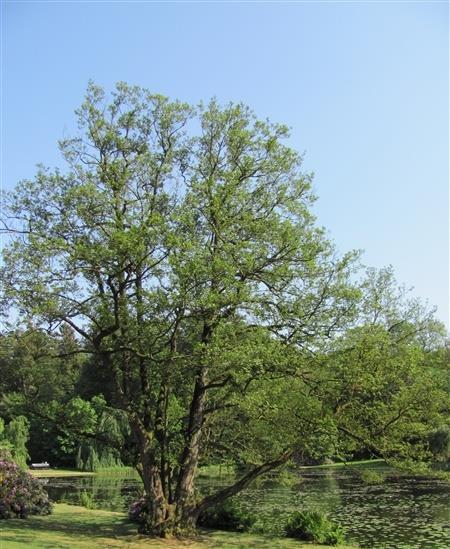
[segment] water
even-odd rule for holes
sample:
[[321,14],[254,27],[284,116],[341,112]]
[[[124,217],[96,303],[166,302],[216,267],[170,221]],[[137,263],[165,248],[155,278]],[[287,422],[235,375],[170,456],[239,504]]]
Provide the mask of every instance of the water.
[[[269,524],[273,531],[280,531],[286,516],[294,510],[313,509],[326,512],[346,529],[347,539],[363,548],[384,549],[450,549],[450,484],[440,480],[393,475],[393,471],[386,468],[377,470],[388,474],[386,482],[380,485],[372,486],[363,483],[355,474],[355,469],[343,468],[313,468],[299,471],[299,483],[286,488],[272,481],[248,489],[241,497],[242,504],[258,516],[258,524]],[[81,491],[86,490],[99,508],[113,510],[124,510],[142,491],[141,483],[137,477],[97,476],[48,479],[46,486],[52,500],[79,504]],[[200,478],[199,483],[203,490],[210,490],[215,487],[229,483],[230,477],[213,478]]]

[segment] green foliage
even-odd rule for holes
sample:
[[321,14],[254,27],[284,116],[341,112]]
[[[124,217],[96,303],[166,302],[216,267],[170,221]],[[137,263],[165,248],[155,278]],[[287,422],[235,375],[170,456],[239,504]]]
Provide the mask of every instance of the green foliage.
[[361,469],[359,472],[359,476],[362,481],[367,484],[372,485],[376,485],[384,483],[385,478],[383,474],[379,472],[372,469]]
[[78,396],[72,397],[63,407],[58,401],[52,401],[46,410],[47,416],[59,424],[59,433],[57,437],[60,447],[64,452],[73,454],[76,450],[80,434],[94,435],[98,421],[98,412],[94,401],[86,401]]
[[23,328],[16,328],[0,335],[0,365],[2,372],[2,376],[0,380],[0,389],[3,394],[19,392],[29,399],[35,399],[46,402],[52,399],[62,399],[67,392],[71,392],[75,381],[79,372],[80,356],[75,354],[67,356],[63,359],[56,356],[60,353],[72,353],[78,348],[78,344],[73,334],[73,330],[66,326],[57,332],[50,334],[34,325],[29,323]]
[[275,479],[279,486],[288,487],[293,487],[298,485],[303,482],[303,478],[296,472],[290,471],[285,469],[280,471],[275,475]]
[[12,456],[14,461],[20,466],[25,468],[29,457],[27,449],[27,442],[29,438],[29,421],[23,416],[18,416],[10,421],[5,430],[6,439],[11,443],[12,449]]
[[86,471],[93,472],[99,469],[99,462],[95,446],[94,447],[90,441],[83,441],[79,446],[77,451],[76,458],[76,466],[78,470],[82,471]]
[[270,472],[258,478],[253,482],[252,486],[265,488],[271,486],[291,488],[296,486],[302,483],[303,479],[298,473],[288,469],[285,467],[280,467],[279,469]]
[[82,490],[79,496],[80,505],[88,509],[94,509],[96,508],[95,503],[91,495],[85,490]]
[[5,427],[4,419],[0,418],[0,449],[4,459],[9,458],[11,459],[21,467],[26,468],[28,458],[27,443],[29,436],[29,421],[23,416],[18,416],[10,421]]
[[207,528],[242,532],[251,530],[250,529],[256,521],[256,517],[243,509],[236,501],[237,500],[229,499],[224,503],[207,509],[200,514],[198,521],[198,525]]
[[124,443],[125,438],[129,432],[129,427],[126,416],[119,410],[107,408],[103,399],[97,396],[92,399],[93,403],[97,408],[98,415],[95,429],[94,436],[90,438],[85,438],[79,443],[76,455],[76,468],[83,471],[96,471],[100,469],[123,467],[120,450]]
[[[74,385],[79,374],[82,355],[73,354],[79,347],[70,328],[62,328],[51,335],[29,323],[25,329],[15,329],[0,335],[0,366],[2,373],[0,380],[0,413],[6,418],[12,419],[20,415],[26,416],[29,422],[29,440],[27,444],[28,451],[33,461],[48,461],[54,464],[68,465],[66,454],[59,443],[60,432],[58,428],[63,422],[62,413],[68,400],[74,397]],[[63,358],[56,357],[60,353],[69,354]],[[57,414],[56,407],[62,412]]]
[[[78,457],[79,467],[92,469],[117,463],[122,456],[104,447],[126,447],[127,460],[139,466],[153,501],[165,508],[154,510],[156,515],[166,515],[171,490],[182,508],[193,500],[195,471],[199,463],[232,463],[260,475],[295,455],[299,459],[319,459],[361,452],[394,459],[430,461],[431,457],[427,436],[448,414],[448,364],[438,358],[443,342],[442,329],[420,302],[406,299],[389,269],[370,270],[358,281],[358,252],[339,255],[312,214],[312,176],[302,170],[302,157],[287,146],[288,129],[283,125],[261,120],[244,104],[219,105],[215,100],[196,108],[120,82],[110,96],[91,82],[78,112],[79,135],[59,143],[68,167],[64,171],[39,168],[34,180],[24,181],[4,197],[4,221],[9,237],[3,251],[1,308],[16,308],[21,329],[2,338],[0,359],[7,372],[2,388],[9,417],[33,417],[32,432],[47,429],[45,440],[57,442],[62,453]],[[106,398],[98,400],[94,394],[104,384]],[[115,409],[130,430],[119,427]],[[64,325],[55,338],[46,333]]]
[[4,433],[5,427],[4,421],[0,416],[0,460],[7,461],[12,461],[12,454],[11,452],[12,448],[12,444],[4,437]]
[[287,521],[285,527],[285,533],[287,537],[295,538],[301,540],[314,542],[327,545],[337,545],[345,542],[344,532],[342,527],[332,522],[322,513],[314,511],[300,511],[291,515]]
[[[432,458],[427,439],[431,426],[441,424],[450,406],[450,395],[446,387],[448,375],[448,364],[437,369],[432,353],[443,343],[441,328],[435,325],[431,317],[419,309],[417,302],[393,303],[376,308],[372,312],[377,321],[352,328],[341,338],[335,341],[332,350],[321,359],[324,377],[328,371],[333,371],[333,381],[329,383],[325,381],[322,388],[334,413],[334,423],[340,438],[337,448],[337,454],[364,450],[391,460],[418,461],[431,463]],[[376,286],[374,290],[378,300],[392,295],[394,282],[389,278],[388,288]],[[400,314],[399,307],[405,308]],[[365,309],[365,314],[369,315],[369,310]],[[367,295],[366,300],[372,297]]]
[[450,459],[450,425],[442,425],[434,431],[428,435],[429,445],[434,458],[442,462],[448,462]]

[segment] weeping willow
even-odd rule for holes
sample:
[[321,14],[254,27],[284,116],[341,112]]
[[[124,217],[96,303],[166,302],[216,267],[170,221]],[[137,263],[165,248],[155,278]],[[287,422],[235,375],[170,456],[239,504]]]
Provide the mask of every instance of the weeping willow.
[[96,439],[85,439],[79,444],[76,455],[76,466],[78,470],[92,472],[104,468],[120,467],[124,465],[121,459],[120,452],[116,448],[122,446],[129,431],[128,423],[125,415],[119,410],[114,410],[110,409],[102,412],[99,421],[97,429],[98,434],[106,435],[111,442],[110,446]]
[[22,468],[26,468],[29,457],[27,449],[27,444],[29,437],[29,422],[25,416],[18,416],[10,421],[8,425],[5,426],[4,422],[0,417],[0,453],[5,457],[9,457]]

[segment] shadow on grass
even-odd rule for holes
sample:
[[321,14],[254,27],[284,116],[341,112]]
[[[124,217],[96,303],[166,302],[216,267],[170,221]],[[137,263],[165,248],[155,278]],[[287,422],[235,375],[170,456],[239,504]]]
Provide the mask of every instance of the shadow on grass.
[[[123,516],[106,514],[94,515],[83,509],[66,505],[63,514],[59,510],[49,516],[33,516],[26,519],[13,519],[4,522],[5,530],[14,532],[12,541],[18,542],[22,537],[25,543],[31,537],[40,538],[40,534],[49,533],[77,539],[94,538],[114,538],[136,534],[136,527],[128,522]],[[6,543],[8,539],[3,532],[0,538],[2,544]]]
[[[174,537],[164,540],[137,535],[136,525],[129,523],[123,514],[97,510],[89,510],[79,507],[59,503],[55,508],[55,513],[49,516],[33,517],[24,520],[16,519],[4,521],[0,525],[0,549],[29,547],[29,549],[99,549],[128,547],[132,549],[138,549],[146,547],[158,549],[180,549],[184,547],[191,549],[294,549],[302,546],[296,540],[213,530],[203,530],[196,536],[191,539],[178,540]],[[307,549],[312,549],[319,546],[311,545]]]

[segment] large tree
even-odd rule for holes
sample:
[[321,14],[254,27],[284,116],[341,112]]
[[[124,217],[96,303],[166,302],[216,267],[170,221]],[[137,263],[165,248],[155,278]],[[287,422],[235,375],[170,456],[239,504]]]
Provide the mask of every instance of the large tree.
[[[85,101],[77,112],[80,136],[59,143],[68,167],[64,172],[40,168],[34,180],[21,182],[6,198],[4,226],[11,237],[4,251],[3,307],[15,306],[20,315],[50,330],[66,324],[84,341],[83,352],[93,354],[92,365],[100,365],[114,384],[112,404],[126,413],[134,438],[149,511],[144,531],[162,535],[171,530],[194,526],[200,511],[242,490],[253,479],[290,459],[294,453],[310,449],[330,423],[311,366],[310,356],[341,331],[356,312],[355,301],[361,290],[349,282],[356,253],[339,257],[311,213],[311,176],[301,172],[301,157],[286,145],[287,127],[259,120],[242,104],[221,107],[214,101],[196,108],[120,83],[109,100],[99,87],[90,84]],[[247,464],[247,472],[233,484],[201,499],[195,495],[195,472],[202,457],[219,458],[225,454]]]

